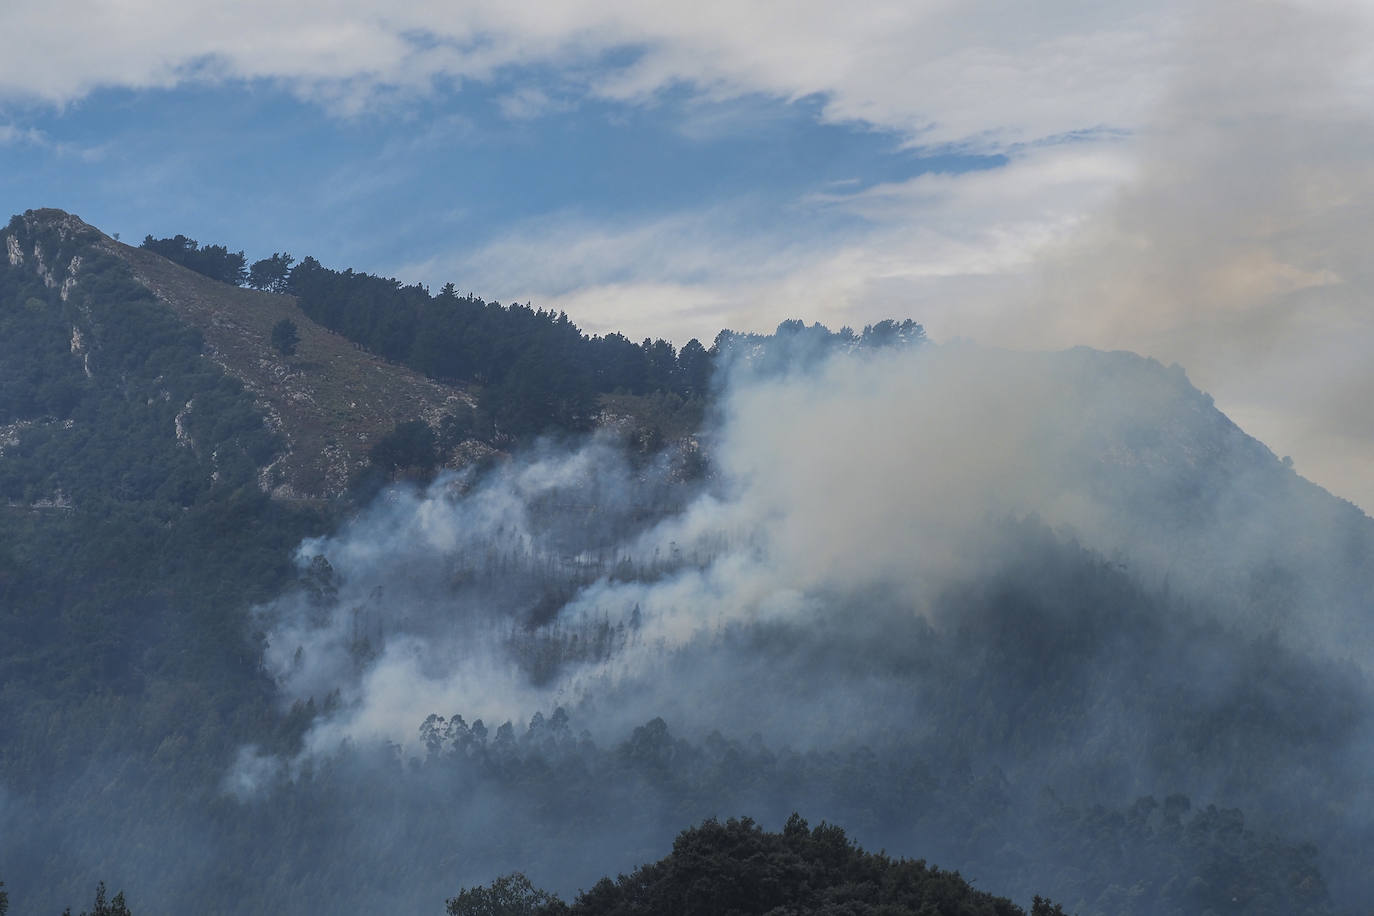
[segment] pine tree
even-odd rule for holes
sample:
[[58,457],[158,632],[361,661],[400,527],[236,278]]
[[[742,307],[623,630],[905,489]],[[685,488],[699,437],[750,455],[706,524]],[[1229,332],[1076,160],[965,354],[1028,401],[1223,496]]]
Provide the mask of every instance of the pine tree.
[[273,347],[284,356],[290,356],[296,353],[299,342],[299,334],[297,325],[289,319],[283,319],[274,325],[271,334],[271,342]]

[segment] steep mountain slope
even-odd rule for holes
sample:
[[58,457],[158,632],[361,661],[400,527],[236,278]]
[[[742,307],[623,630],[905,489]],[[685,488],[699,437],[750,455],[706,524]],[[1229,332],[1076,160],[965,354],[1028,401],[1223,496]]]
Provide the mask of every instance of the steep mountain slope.
[[1016,490],[1025,505],[1056,525],[1067,525],[1092,548],[1120,559],[1152,584],[1190,590],[1250,626],[1284,630],[1309,646],[1348,652],[1358,646],[1374,648],[1374,520],[1349,502],[1308,481],[1261,442],[1247,434],[1190,383],[1183,369],[1129,353],[1078,348],[1060,353],[958,354],[952,385],[973,387],[972,376],[979,373],[982,393],[963,393],[982,410],[1033,418],[1024,435],[1008,438],[1003,447],[1015,455]]
[[[854,825],[868,843],[937,860],[1018,897],[1044,891],[1082,914],[1291,913],[1326,913],[1369,896],[1361,851],[1374,833],[1366,784],[1374,705],[1368,685],[1371,520],[1308,482],[1227,419],[1180,371],[1128,353],[1023,353],[953,350],[849,356],[811,372],[765,376],[730,389],[712,460],[720,485],[662,500],[657,480],[626,470],[597,448],[519,456],[457,499],[442,486],[377,505],[332,537],[310,543],[321,575],[266,606],[266,664],[283,692],[301,702],[340,697],[314,717],[299,758],[254,762],[257,773],[358,763],[333,749],[348,740],[385,747],[338,782],[369,832],[408,829],[447,829],[415,809],[434,805],[439,821],[480,822],[489,808],[502,812],[476,845],[453,835],[469,874],[520,866],[563,891],[586,874],[585,850],[600,849],[617,870],[686,819],[743,811],[775,823],[796,808]],[[297,799],[296,786],[268,778],[244,798]]]
[[[129,276],[126,265],[98,247],[99,234],[73,217],[50,211],[16,217],[0,233],[0,423],[6,428],[0,465],[0,851],[17,912],[55,912],[90,893],[82,870],[144,845],[135,836],[214,796],[223,758],[239,740],[269,737],[281,721],[271,706],[271,682],[261,675],[247,608],[276,594],[294,575],[290,554],[302,538],[329,528],[326,508],[271,500],[258,485],[259,476],[283,448],[241,384],[204,356],[202,336]],[[89,816],[99,828],[69,832],[69,827]]]
[[[950,347],[856,348],[820,329],[785,328],[722,361],[706,434],[710,474],[682,475],[651,441],[605,429],[585,442],[549,441],[461,479],[394,489],[368,507],[266,496],[331,495],[393,422],[460,407],[467,395],[383,363],[309,322],[289,299],[226,287],[109,239],[67,213],[31,210],[0,235],[0,876],[20,911],[59,911],[105,879],[150,912],[440,912],[445,895],[515,868],[561,893],[659,856],[683,825],[714,816],[831,818],[898,855],[924,855],[1023,900],[1040,891],[1090,914],[1347,913],[1374,894],[1363,854],[1374,842],[1367,755],[1373,745],[1374,521],[1313,485],[1228,420],[1180,371],[1128,353],[1017,354]],[[268,333],[285,316],[301,328],[299,356],[279,357]],[[515,374],[537,401],[557,377]]]
[[[366,352],[309,319],[290,297],[233,287],[202,276],[149,251],[119,243],[73,216],[56,209],[28,211],[21,219],[28,232],[55,226],[68,235],[82,235],[87,243],[127,264],[133,277],[203,337],[205,356],[245,386],[265,415],[269,429],[281,436],[286,448],[261,472],[260,485],[277,497],[324,498],[340,495],[351,476],[365,464],[368,447],[400,422],[420,418],[436,425],[444,412],[472,402],[467,392],[435,382]],[[283,357],[269,343],[272,326],[286,317],[299,328],[300,343],[295,355]],[[41,258],[25,256],[16,234],[9,233],[4,241],[13,267],[48,270]],[[81,282],[79,265],[53,281],[71,288]],[[80,328],[74,328],[75,339],[81,340]]]

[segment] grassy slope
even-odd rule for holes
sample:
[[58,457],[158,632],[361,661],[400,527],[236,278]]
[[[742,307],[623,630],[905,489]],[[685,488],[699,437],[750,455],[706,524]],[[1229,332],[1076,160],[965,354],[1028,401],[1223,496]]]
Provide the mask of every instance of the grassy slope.
[[[249,389],[268,415],[269,423],[287,439],[290,452],[264,472],[263,483],[280,497],[315,498],[335,496],[343,490],[350,475],[365,463],[368,446],[399,422],[420,417],[435,423],[447,405],[472,402],[467,392],[429,380],[417,373],[356,348],[350,341],[314,323],[298,307],[293,297],[231,287],[184,268],[153,253],[103,238],[102,247],[129,263],[135,277],[205,336],[206,354]],[[300,342],[296,355],[285,358],[270,346],[271,327],[283,318],[290,318],[299,328]]]

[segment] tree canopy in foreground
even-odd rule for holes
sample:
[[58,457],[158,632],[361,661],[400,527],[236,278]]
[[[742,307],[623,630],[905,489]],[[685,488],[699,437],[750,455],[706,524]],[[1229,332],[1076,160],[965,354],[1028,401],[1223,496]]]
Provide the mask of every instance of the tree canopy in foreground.
[[[898,916],[905,914],[958,914],[962,916],[1024,916],[1025,911],[1007,899],[976,890],[958,874],[915,861],[866,852],[849,840],[842,828],[824,823],[814,828],[794,813],[779,833],[766,832],[749,818],[707,821],[679,834],[668,857],[613,880],[607,877],[579,895],[571,906],[534,886],[522,873],[504,876],[485,887],[466,889],[446,902],[449,916],[683,916],[690,914],[826,914],[852,916]],[[1036,896],[1031,916],[1062,916],[1063,909]]]

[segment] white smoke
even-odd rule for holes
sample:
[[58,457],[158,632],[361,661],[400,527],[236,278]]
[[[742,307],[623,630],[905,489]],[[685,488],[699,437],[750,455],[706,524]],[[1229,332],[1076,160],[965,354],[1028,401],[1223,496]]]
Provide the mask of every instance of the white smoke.
[[[634,468],[605,437],[563,454],[546,449],[512,461],[483,479],[446,476],[422,492],[395,490],[334,537],[306,542],[299,551],[302,569],[332,568],[313,585],[260,610],[269,630],[265,660],[288,702],[312,699],[323,711],[307,735],[306,754],[328,753],[345,740],[415,745],[418,725],[430,712],[518,722],[561,705],[577,712],[581,725],[609,733],[661,713],[686,730],[705,730],[730,718],[766,723],[769,705],[805,697],[810,734],[852,734],[876,703],[901,703],[902,684],[869,673],[862,658],[821,685],[798,674],[809,644],[841,629],[881,644],[895,614],[923,615],[950,584],[973,579],[997,562],[986,535],[990,521],[1031,516],[1107,556],[1125,556],[1140,576],[1194,593],[1221,614],[1259,614],[1248,606],[1213,601],[1220,591],[1249,588],[1256,570],[1287,552],[1309,566],[1339,538],[1335,515],[1312,514],[1276,527],[1272,501],[1304,483],[1263,447],[1226,421],[1179,371],[1130,355],[1084,351],[1037,355],[952,347],[841,354],[812,372],[738,382],[726,394],[712,440],[713,481],[696,489],[672,481],[667,463]],[[1325,604],[1321,646],[1357,644],[1368,636],[1334,597]],[[1264,624],[1311,643],[1313,595],[1295,593],[1289,618],[1270,616]],[[721,649],[723,635],[743,628],[786,634],[755,656],[740,658]],[[1218,488],[1203,499],[1178,494],[1189,483]],[[264,764],[254,756],[241,783],[258,784]],[[809,741],[788,712],[788,734]],[[1297,536],[1316,540],[1292,552]]]

